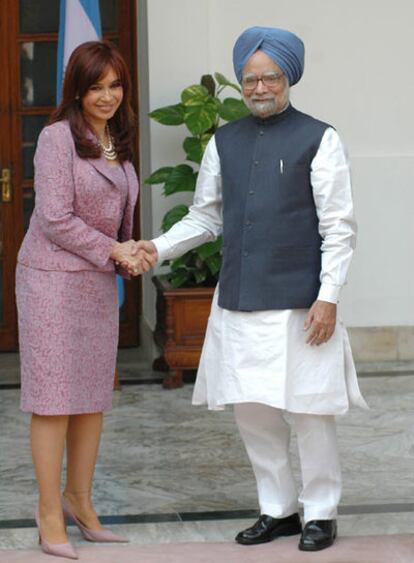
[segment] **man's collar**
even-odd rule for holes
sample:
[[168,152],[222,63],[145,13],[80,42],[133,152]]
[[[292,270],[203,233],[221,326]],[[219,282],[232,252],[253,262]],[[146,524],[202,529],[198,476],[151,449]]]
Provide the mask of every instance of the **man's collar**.
[[271,125],[279,122],[283,120],[294,112],[293,107],[290,102],[283,111],[279,113],[273,114],[265,118],[258,116],[252,116],[255,121],[258,125]]

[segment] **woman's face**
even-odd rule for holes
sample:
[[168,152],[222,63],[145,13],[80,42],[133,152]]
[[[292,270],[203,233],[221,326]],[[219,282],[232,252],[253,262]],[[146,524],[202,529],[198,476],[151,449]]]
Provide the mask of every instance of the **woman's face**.
[[82,108],[86,119],[93,126],[101,126],[114,116],[122,101],[123,97],[123,88],[119,78],[112,67],[108,67],[106,71],[95,84],[92,84],[82,100]]

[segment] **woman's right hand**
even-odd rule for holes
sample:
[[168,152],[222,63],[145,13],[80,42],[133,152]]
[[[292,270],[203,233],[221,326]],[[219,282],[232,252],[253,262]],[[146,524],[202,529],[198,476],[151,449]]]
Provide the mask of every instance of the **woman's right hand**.
[[114,246],[111,255],[111,259],[113,259],[117,265],[120,265],[126,269],[130,275],[138,275],[146,272],[157,263],[158,257],[155,246],[150,241],[146,241],[142,246],[143,241],[137,242],[132,240],[121,243],[117,242]]

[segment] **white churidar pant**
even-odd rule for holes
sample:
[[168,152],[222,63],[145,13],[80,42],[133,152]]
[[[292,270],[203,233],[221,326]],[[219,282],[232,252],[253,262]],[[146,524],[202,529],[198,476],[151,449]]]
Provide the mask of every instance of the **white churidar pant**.
[[291,413],[296,430],[302,476],[302,491],[298,498],[297,492],[292,473],[289,457],[290,428],[283,416],[282,410],[257,403],[240,403],[234,405],[234,415],[255,475],[261,513],[277,518],[285,517],[297,511],[299,502],[303,503],[305,523],[317,519],[334,519],[337,514],[337,508],[341,495],[342,485],[334,416]]

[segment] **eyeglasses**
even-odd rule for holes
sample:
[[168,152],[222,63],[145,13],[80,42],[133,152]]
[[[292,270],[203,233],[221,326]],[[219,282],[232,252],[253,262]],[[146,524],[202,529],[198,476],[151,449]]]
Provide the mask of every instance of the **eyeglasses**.
[[283,78],[283,74],[273,73],[275,72],[264,73],[261,77],[254,75],[247,75],[242,78],[242,85],[245,91],[251,91],[257,88],[259,81],[260,81],[266,86],[270,88],[274,87],[279,84],[280,80]]

